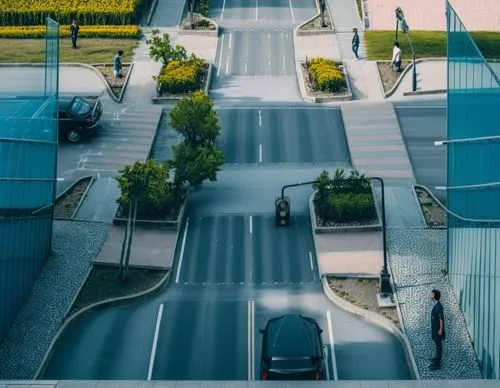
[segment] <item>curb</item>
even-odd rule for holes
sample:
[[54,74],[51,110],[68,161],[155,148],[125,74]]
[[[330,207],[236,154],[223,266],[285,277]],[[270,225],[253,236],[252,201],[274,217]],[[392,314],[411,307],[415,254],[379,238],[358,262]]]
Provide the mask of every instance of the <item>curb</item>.
[[313,234],[329,234],[351,232],[381,232],[383,227],[381,219],[381,212],[378,205],[376,196],[374,190],[373,185],[371,185],[374,204],[377,215],[378,223],[374,225],[363,225],[348,227],[321,227],[317,225],[315,212],[313,200],[316,193],[316,190],[310,195],[309,200],[309,210],[311,223],[311,227],[313,231]]
[[97,309],[108,307],[150,296],[152,294],[164,285],[169,278],[172,271],[168,269],[166,274],[156,285],[149,289],[136,294],[120,297],[107,299],[90,305],[76,312],[66,319],[55,335],[45,354],[39,367],[33,379],[39,379],[40,375],[45,371],[46,365],[49,362],[54,350],[56,344],[61,336],[70,324],[72,324],[76,319]]
[[[174,104],[186,97],[187,93],[165,97],[158,97],[156,91],[151,98],[152,104],[157,105],[163,105]],[[207,73],[207,78],[205,86],[203,90],[206,96],[209,96],[209,93],[213,75],[213,70],[214,64],[205,61],[208,66]]]
[[411,92],[405,92],[404,91],[403,96],[409,96],[428,95],[443,94],[447,93],[447,89],[436,89],[434,90],[427,90]]
[[[322,103],[333,102],[348,101],[352,100],[352,95],[349,78],[347,72],[347,67],[343,61],[341,61],[343,69],[344,76],[346,81],[347,89],[347,94],[335,96],[327,97],[313,97],[308,95],[306,89],[303,67],[302,66],[305,62],[296,61],[296,68],[300,91],[303,98],[305,100],[312,103]],[[295,42],[295,36],[294,39]]]
[[418,198],[418,196],[416,192],[416,188],[418,188],[425,191],[438,205],[441,209],[445,211],[446,215],[448,216],[446,209],[443,205],[434,195],[427,187],[419,184],[416,184],[412,185],[412,190],[423,221],[425,228],[432,229],[447,229],[447,226],[430,226],[427,222]]
[[[325,294],[330,301],[343,310],[361,317],[370,323],[378,326],[386,330],[395,336],[403,346],[412,376],[416,380],[420,380],[420,376],[413,355],[410,345],[406,336],[400,328],[390,320],[377,313],[372,312],[361,308],[351,303],[336,295],[329,285],[325,275],[324,274],[321,278],[323,289]],[[401,326],[404,325],[400,319]],[[398,317],[400,317],[398,312]]]
[[[76,181],[71,184],[59,194],[55,197],[54,205],[61,198],[65,195],[79,183],[83,180],[85,179],[89,179],[90,178],[91,180],[84,194],[84,195],[77,206],[78,210],[81,205],[81,203],[87,194],[88,190],[93,183],[93,182],[95,178],[92,176],[85,176],[78,178]],[[51,206],[50,205],[46,205],[42,207],[37,209],[32,212],[32,215],[35,215],[47,208]],[[72,218],[54,218],[54,220],[72,220],[75,214],[74,212],[71,217]]]
[[[59,63],[59,67],[75,67],[84,68],[92,71],[98,75],[105,87],[109,96],[116,102],[120,103],[128,83],[130,73],[131,73],[133,68],[134,62],[128,63],[123,63],[123,65],[129,65],[130,69],[125,80],[120,96],[117,98],[112,91],[108,83],[100,71],[93,66],[104,66],[109,64],[103,64],[99,63],[93,64],[88,64],[73,62],[67,62],[65,63]],[[0,63],[0,68],[5,67],[44,67],[45,65],[41,63]]]
[[80,199],[79,202],[72,215],[72,216],[69,218],[74,219],[81,206],[87,195],[95,180],[95,178],[96,177],[92,176],[90,181],[84,193]]
[[[396,91],[400,85],[404,77],[413,67],[413,62],[410,63],[403,71],[396,82],[390,90],[386,92],[384,90],[381,82],[382,89],[383,98],[385,99],[392,96]],[[415,63],[430,62],[439,62],[446,61],[446,58],[423,58],[421,59],[416,59]],[[378,62],[385,63],[389,63],[392,61],[384,60],[376,60],[375,62],[380,63]],[[379,79],[381,80],[380,72],[377,64],[377,70],[379,74]],[[419,93],[417,92],[409,92],[412,93]]]
[[[320,8],[318,0],[314,0],[316,6],[317,14],[304,22],[300,24],[293,30],[297,32],[297,36],[310,36],[314,35],[335,34],[335,28],[333,23],[333,19],[331,15],[330,8],[327,1],[325,2],[326,8],[330,22],[332,28],[323,30],[318,29],[314,30],[301,30],[303,27],[315,19],[321,16]],[[303,31],[300,34],[299,31]]]

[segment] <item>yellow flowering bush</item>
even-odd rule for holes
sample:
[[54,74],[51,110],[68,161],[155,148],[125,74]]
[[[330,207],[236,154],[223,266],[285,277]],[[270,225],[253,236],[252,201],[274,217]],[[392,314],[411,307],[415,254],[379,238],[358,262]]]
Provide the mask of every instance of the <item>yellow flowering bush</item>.
[[[129,25],[101,26],[99,25],[89,26],[84,25],[80,27],[79,34],[79,38],[106,38],[129,39],[137,39],[141,36],[141,31],[139,27],[135,25]],[[21,39],[44,38],[45,36],[46,28],[43,24],[36,26],[0,26],[0,38],[15,39]],[[60,38],[69,37],[69,25],[60,25]]]
[[312,83],[313,88],[319,90],[326,92],[341,92],[347,89],[346,79],[344,73],[340,67],[340,65],[332,60],[324,58],[313,58],[306,64]]
[[166,92],[174,94],[185,93],[199,89],[202,75],[205,68],[205,64],[203,60],[193,55],[189,59],[184,61],[180,60],[174,60],[168,63],[167,67],[164,67],[157,80],[160,94]]
[[40,25],[45,23],[45,18],[50,17],[61,22],[65,22],[70,23],[72,19],[76,19],[81,25],[125,25],[138,23],[142,11],[148,8],[151,0],[88,0],[86,1],[76,0],[0,0],[0,26],[9,26]]

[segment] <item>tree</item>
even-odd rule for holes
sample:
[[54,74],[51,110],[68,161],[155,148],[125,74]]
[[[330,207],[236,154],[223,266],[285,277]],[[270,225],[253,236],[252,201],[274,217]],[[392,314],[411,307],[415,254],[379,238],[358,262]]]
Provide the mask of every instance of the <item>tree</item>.
[[196,146],[207,146],[214,145],[215,141],[221,130],[219,125],[217,115],[213,107],[213,103],[209,97],[205,95],[203,91],[199,91],[190,94],[185,98],[179,101],[170,113],[170,119],[169,124],[175,131],[182,135],[184,139],[189,145]]
[[117,201],[123,212],[135,198],[138,202],[141,215],[146,217],[162,211],[169,206],[173,198],[171,186],[169,182],[170,175],[168,163],[159,163],[152,159],[150,159],[145,162],[136,161],[133,165],[126,166],[120,171],[121,175],[116,178],[121,190],[121,194]]
[[190,144],[187,142],[183,142],[173,147],[174,160],[169,162],[171,167],[175,168],[176,174],[180,181],[187,182],[192,186],[196,187],[201,185],[205,180],[216,181],[218,172],[224,161],[224,154],[217,148],[215,144],[197,145]]
[[159,29],[153,29],[151,38],[146,41],[149,46],[149,54],[152,59],[157,62],[160,61],[165,66],[167,66],[169,62],[175,60],[184,61],[188,58],[186,50],[183,46],[179,45],[172,46],[168,32],[161,35]]

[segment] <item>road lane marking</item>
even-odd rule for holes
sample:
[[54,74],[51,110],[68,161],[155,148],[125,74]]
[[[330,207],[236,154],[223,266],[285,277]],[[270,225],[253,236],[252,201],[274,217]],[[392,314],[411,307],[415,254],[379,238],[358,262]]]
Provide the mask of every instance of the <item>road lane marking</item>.
[[262,113],[260,109],[259,110],[259,126],[262,126]]
[[291,13],[293,23],[295,23],[295,20],[293,8],[291,0],[288,0]]
[[258,9],[259,3],[258,5],[258,0],[255,1],[256,6],[255,15],[255,20],[258,20]]
[[221,14],[221,20],[223,20],[223,14],[225,9],[226,1],[227,0],[223,0],[223,2]]
[[151,380],[152,376],[155,358],[158,341],[159,335],[160,326],[162,318],[163,309],[164,305],[160,304],[158,312],[155,330],[152,347],[150,358],[148,373],[147,380]]
[[262,163],[262,144],[259,144],[259,163]]
[[254,233],[253,232],[253,227],[252,216],[250,216],[249,219],[249,226],[250,234]]
[[228,49],[231,49],[232,35],[231,31],[229,34],[229,38]]
[[189,222],[189,217],[188,217],[186,222],[186,226],[184,232],[181,248],[179,259],[179,262],[177,270],[176,278],[175,282],[179,284],[179,280],[182,266],[184,252],[187,235],[188,228]]
[[313,252],[309,251],[309,255],[310,263],[311,271],[314,271],[313,260],[312,253]]
[[255,306],[253,300],[249,300],[248,303],[248,381],[252,381],[255,380],[254,371],[254,359],[255,351],[254,347],[255,343],[254,339],[255,327]]
[[[329,358],[329,354],[328,349],[325,345],[324,351],[325,359],[328,360]],[[330,380],[330,374],[329,367],[327,364],[325,370],[326,370],[326,374],[327,380]]]
[[219,64],[217,70],[217,76],[221,75],[220,74],[220,72],[222,65],[222,58],[224,43],[225,34],[222,34],[221,50],[220,51],[219,56],[220,54],[219,60]]
[[332,327],[331,314],[329,310],[326,311],[327,318],[328,332],[329,336],[330,354],[330,360],[333,374],[333,378],[334,380],[338,380],[337,368],[335,352],[334,346],[333,331]]
[[225,74],[228,75],[229,73],[229,54],[226,62],[226,70]]

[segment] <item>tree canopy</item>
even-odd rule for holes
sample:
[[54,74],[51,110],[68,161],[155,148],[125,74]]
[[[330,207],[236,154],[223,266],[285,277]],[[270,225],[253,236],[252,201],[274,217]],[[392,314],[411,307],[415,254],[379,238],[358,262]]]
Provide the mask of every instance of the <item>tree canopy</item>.
[[213,107],[213,103],[209,97],[202,91],[198,91],[191,94],[179,101],[170,113],[170,127],[184,137],[185,141],[191,145],[208,145],[215,144],[215,141],[221,130],[218,121],[217,115]]
[[149,46],[149,54],[152,59],[157,62],[161,61],[164,66],[167,66],[169,62],[175,60],[184,61],[188,58],[186,50],[183,46],[179,45],[172,46],[168,32],[161,35],[159,29],[153,29],[151,38],[146,41]]

